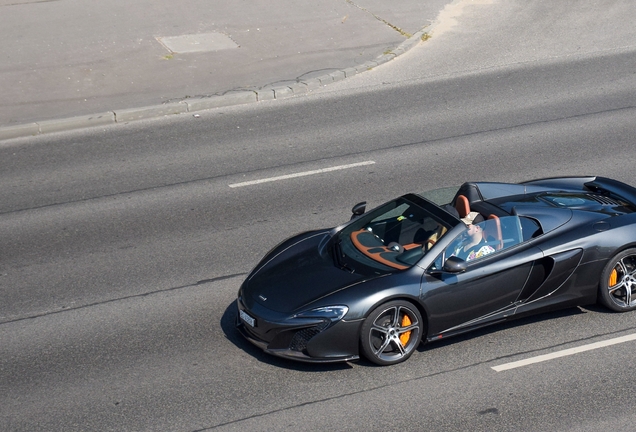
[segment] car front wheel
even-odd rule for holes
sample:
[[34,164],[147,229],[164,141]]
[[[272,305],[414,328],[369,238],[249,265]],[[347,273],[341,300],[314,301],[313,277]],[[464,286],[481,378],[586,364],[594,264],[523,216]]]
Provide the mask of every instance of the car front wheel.
[[601,276],[600,285],[600,302],[605,306],[612,310],[620,312],[628,311],[636,309],[636,249],[629,249],[620,253],[611,259],[606,266]]
[[372,362],[381,365],[390,365],[399,363],[409,358],[421,340],[423,331],[423,324],[421,314],[413,304],[405,301],[398,300],[386,303],[373,310],[366,319],[361,329],[361,347],[366,358]]

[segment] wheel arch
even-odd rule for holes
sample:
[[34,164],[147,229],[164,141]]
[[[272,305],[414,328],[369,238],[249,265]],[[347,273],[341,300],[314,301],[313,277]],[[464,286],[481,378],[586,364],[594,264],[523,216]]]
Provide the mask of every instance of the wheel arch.
[[636,249],[636,241],[630,243],[628,243],[617,248],[607,257],[606,261],[610,260],[619,254],[629,249]]
[[636,249],[636,241],[619,246],[610,253],[603,257],[598,260],[602,262],[601,270],[600,274],[597,275],[598,279],[598,287],[597,296],[600,295],[601,285],[601,278],[603,270],[608,264],[614,258],[625,251],[631,249]]
[[[636,309],[636,303],[634,300],[634,293],[634,263],[633,258],[636,257],[636,247],[633,245],[630,247],[625,246],[620,249],[616,249],[610,258],[606,260],[603,269],[599,278],[597,294],[597,302],[616,312],[624,312]],[[623,273],[625,277],[620,283],[617,283],[616,276],[618,262],[632,255],[631,269],[626,265],[621,264],[622,269],[627,271],[623,272],[618,268],[619,273]],[[609,284],[608,279],[610,268],[614,276],[614,288],[608,292]],[[621,299],[620,289],[625,290],[625,300]],[[616,257],[621,257],[618,261]],[[618,296],[614,295],[618,292]]]

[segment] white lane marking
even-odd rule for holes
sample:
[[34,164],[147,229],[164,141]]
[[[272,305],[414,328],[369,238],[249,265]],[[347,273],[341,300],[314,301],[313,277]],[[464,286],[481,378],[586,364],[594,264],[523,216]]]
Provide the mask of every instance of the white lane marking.
[[296,173],[275,177],[266,178],[262,179],[231,184],[228,187],[234,188],[247,186],[270,182],[271,182],[312,175],[358,167],[375,164],[375,161],[366,161],[345,165],[336,166],[315,170]]
[[581,346],[552,353],[538,356],[514,362],[508,363],[493,367],[491,368],[498,372],[525,366],[532,364],[550,360],[583,352],[605,347],[630,341],[636,340],[636,334],[633,334],[625,336]]

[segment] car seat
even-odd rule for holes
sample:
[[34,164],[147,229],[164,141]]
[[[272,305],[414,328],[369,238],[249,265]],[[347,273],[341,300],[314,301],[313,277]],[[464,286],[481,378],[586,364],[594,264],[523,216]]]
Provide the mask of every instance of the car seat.
[[459,215],[459,218],[466,224],[475,224],[484,221],[484,217],[478,212],[471,211],[470,204],[468,198],[463,195],[458,195],[455,202],[455,207]]
[[487,242],[492,243],[496,250],[501,250],[503,247],[503,240],[501,224],[499,217],[493,214],[491,214],[485,222],[483,232],[484,238]]

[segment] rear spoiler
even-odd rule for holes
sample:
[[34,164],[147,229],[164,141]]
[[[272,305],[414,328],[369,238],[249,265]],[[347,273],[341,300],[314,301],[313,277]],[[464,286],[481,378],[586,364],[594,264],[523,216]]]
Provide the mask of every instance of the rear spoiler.
[[519,183],[528,186],[532,186],[549,187],[555,189],[563,188],[565,190],[577,190],[594,192],[626,201],[636,206],[636,188],[622,182],[604,177],[587,176],[585,177],[558,177],[539,179],[527,181]]
[[584,185],[588,190],[621,199],[630,203],[636,207],[636,188],[616,180],[602,177],[596,177],[593,181],[587,182]]

